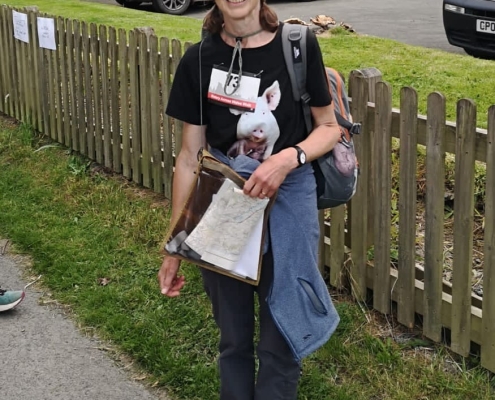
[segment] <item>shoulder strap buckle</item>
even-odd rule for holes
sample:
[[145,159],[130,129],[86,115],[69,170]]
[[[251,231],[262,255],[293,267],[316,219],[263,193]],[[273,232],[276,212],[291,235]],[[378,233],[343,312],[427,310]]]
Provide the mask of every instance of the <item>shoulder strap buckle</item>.
[[361,123],[353,123],[351,129],[348,131],[352,134],[360,134],[361,132]]
[[302,34],[300,29],[291,29],[288,35],[289,40],[292,41],[297,41],[302,39]]
[[310,102],[311,98],[310,94],[306,92],[301,95],[301,100],[304,104],[308,104]]

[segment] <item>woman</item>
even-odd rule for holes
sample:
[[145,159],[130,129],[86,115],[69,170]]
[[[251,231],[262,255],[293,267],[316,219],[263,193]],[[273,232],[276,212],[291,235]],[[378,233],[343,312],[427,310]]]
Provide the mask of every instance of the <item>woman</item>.
[[[311,162],[332,149],[340,135],[327,85],[320,49],[314,35],[308,35],[308,80],[307,85],[314,125],[313,131],[307,135],[301,105],[293,100],[290,80],[284,61],[281,38],[281,26],[276,15],[263,0],[216,0],[215,5],[205,18],[204,25],[209,34],[202,42],[190,47],[183,57],[176,73],[166,114],[184,122],[182,147],[177,159],[173,185],[172,220],[178,218],[194,176],[199,148],[209,145],[214,155],[235,169],[237,160],[250,160],[253,169],[242,190],[249,196],[263,198],[277,195],[269,220],[269,242],[263,257],[260,284],[256,287],[208,270],[201,269],[205,289],[212,303],[214,318],[221,332],[219,364],[222,400],[296,400],[301,359],[326,342],[338,323],[338,317],[317,268],[317,249],[319,232],[316,203],[316,186]],[[177,297],[186,282],[179,274],[179,260],[166,255],[158,275],[162,294],[169,297]],[[253,339],[254,333],[254,292],[259,296],[260,339],[257,348],[259,367],[256,377]]]

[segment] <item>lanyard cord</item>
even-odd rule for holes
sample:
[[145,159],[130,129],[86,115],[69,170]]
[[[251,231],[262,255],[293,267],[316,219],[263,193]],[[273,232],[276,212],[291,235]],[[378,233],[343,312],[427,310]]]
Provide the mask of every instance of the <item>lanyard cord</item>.
[[[228,32],[224,27],[224,31],[226,35],[236,40],[236,42],[233,53],[231,63],[229,68],[224,86],[224,93],[229,96],[233,95],[237,90],[239,88],[242,76],[242,40],[249,37],[256,35],[262,32],[263,28],[249,34],[242,36],[236,36]],[[239,69],[237,85],[233,87],[232,93],[228,93],[227,88],[230,81],[232,77],[233,68],[235,59],[237,54],[239,54],[239,59],[238,61]]]
[[202,39],[199,48],[199,80],[200,100],[200,124],[202,127],[203,123],[203,105],[202,84],[202,48],[204,41],[204,39]]

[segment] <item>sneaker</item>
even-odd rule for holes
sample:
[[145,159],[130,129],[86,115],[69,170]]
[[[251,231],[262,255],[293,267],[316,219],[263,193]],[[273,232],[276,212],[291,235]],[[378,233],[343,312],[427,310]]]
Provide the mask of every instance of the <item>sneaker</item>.
[[8,291],[0,288],[0,312],[9,310],[13,308],[17,305],[23,300],[25,296],[25,292],[20,290],[18,291]]

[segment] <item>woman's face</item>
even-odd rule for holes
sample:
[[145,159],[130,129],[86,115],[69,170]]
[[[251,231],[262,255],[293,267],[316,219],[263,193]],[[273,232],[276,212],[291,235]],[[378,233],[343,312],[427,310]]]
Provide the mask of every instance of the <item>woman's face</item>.
[[224,18],[224,21],[239,22],[244,20],[248,20],[254,17],[258,18],[259,14],[260,6],[260,0],[215,0],[215,3],[222,13]]

